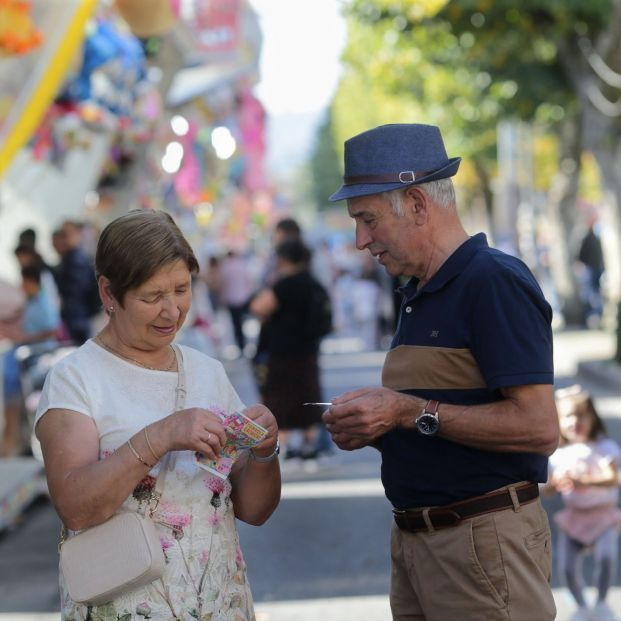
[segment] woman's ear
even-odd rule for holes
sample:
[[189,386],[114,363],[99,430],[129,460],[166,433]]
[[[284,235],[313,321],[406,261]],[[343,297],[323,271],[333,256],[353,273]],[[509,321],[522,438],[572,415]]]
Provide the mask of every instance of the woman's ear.
[[104,276],[100,276],[98,282],[99,294],[103,304],[104,308],[116,305],[116,301],[111,291],[110,282],[108,278]]

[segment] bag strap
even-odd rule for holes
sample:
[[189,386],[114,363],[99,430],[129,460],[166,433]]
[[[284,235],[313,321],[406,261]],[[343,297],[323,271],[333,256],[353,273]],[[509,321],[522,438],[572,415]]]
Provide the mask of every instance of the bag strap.
[[[171,459],[171,453],[167,452],[160,462],[160,469],[149,502],[149,508],[148,515],[152,520],[156,511],[162,495],[165,481]],[[172,345],[177,361],[177,370],[178,376],[177,385],[175,389],[175,402],[174,411],[179,411],[185,407],[186,389],[186,380],[182,350],[177,344]],[[68,536],[68,530],[65,525],[61,523],[61,534],[59,544],[59,549],[66,540]]]
[[183,354],[181,348],[175,344],[172,346],[177,358],[178,376],[178,381],[176,389],[176,399],[174,411],[179,411],[185,407],[186,389],[186,379],[183,361]]
[[[185,407],[186,389],[186,381],[182,350],[177,344],[172,345],[176,357],[178,378],[175,390],[175,401],[174,412],[181,410]],[[152,494],[154,505],[150,510],[150,516],[154,514],[163,492],[164,483],[169,470],[169,466],[171,459],[171,455],[169,451],[162,459],[160,463],[160,468]]]

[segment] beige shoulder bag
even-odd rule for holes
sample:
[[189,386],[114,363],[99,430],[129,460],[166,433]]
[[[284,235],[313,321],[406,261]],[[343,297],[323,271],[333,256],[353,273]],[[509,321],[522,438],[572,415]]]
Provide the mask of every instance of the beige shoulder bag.
[[[170,452],[161,461],[160,472],[150,499],[147,516],[131,511],[121,511],[103,523],[68,538],[64,527],[59,548],[60,554],[60,566],[69,595],[74,602],[90,605],[100,605],[108,602],[123,594],[147,584],[162,577],[165,569],[165,558],[153,517],[162,494],[165,477],[169,468]],[[186,392],[182,353],[178,346],[173,346],[177,358],[178,372],[175,411],[183,409]]]

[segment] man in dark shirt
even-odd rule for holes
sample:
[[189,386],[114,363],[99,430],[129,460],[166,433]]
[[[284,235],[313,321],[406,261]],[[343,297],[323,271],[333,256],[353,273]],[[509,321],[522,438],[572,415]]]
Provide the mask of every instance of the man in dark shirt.
[[77,345],[84,343],[91,335],[91,328],[90,319],[93,314],[90,301],[95,284],[95,276],[92,263],[81,248],[81,228],[78,223],[66,220],[54,234],[54,245],[61,258],[60,262],[54,271],[57,286],[61,301],[61,318],[73,342]]
[[581,294],[584,310],[584,323],[589,327],[598,327],[603,313],[604,300],[602,294],[601,281],[605,269],[603,249],[600,238],[595,231],[595,219],[593,218],[590,222],[586,233],[582,239],[578,253],[577,259],[583,266],[584,272],[581,276]]
[[439,129],[430,125],[382,125],[345,142],[345,184],[330,199],[347,201],[348,213],[355,220],[357,249],[369,251],[390,275],[411,278],[403,288],[398,328],[385,361],[381,388],[362,388],[339,396],[323,416],[337,445],[350,451],[371,444],[382,452],[382,483],[393,506],[391,604],[394,619],[485,621],[506,619],[552,620],[556,615],[551,589],[550,529],[539,499],[538,484],[547,479],[547,457],[558,445],[558,422],[553,393],[551,310],[530,271],[520,260],[489,247],[484,233],[469,237],[459,219],[451,177],[457,172],[461,158],[448,158]]

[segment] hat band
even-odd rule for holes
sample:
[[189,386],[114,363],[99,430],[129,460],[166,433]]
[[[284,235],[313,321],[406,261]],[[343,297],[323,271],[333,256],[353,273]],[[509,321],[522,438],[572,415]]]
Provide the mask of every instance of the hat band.
[[407,184],[415,182],[419,178],[424,177],[435,171],[402,171],[397,174],[371,175],[347,176],[344,177],[344,185],[370,184],[399,183]]

